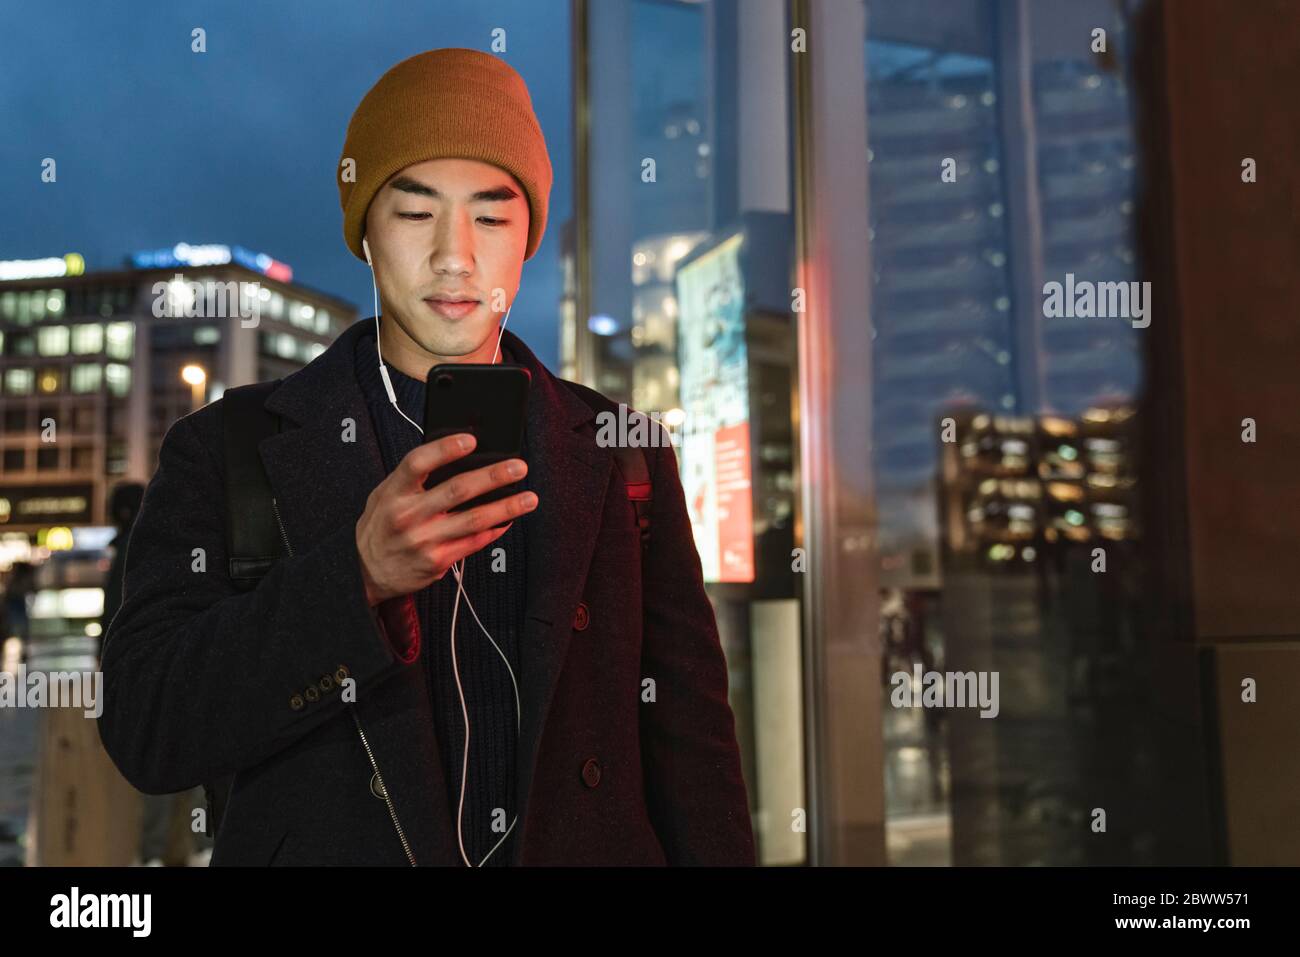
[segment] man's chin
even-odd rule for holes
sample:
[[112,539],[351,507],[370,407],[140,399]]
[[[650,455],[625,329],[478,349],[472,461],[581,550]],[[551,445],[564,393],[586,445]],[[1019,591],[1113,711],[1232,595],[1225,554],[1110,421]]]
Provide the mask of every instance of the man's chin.
[[481,348],[490,335],[496,335],[496,329],[485,329],[479,324],[472,325],[460,322],[447,322],[436,317],[421,324],[416,330],[418,343],[423,350],[433,356],[440,356],[450,358],[458,358],[470,356]]

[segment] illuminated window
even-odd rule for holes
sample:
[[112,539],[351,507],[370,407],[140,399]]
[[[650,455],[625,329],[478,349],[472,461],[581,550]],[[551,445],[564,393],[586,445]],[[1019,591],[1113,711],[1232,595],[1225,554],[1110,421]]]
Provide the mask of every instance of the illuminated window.
[[106,345],[105,350],[109,358],[128,359],[132,357],[134,341],[134,327],[132,323],[126,322],[116,322],[108,324],[105,328]]
[[63,289],[50,290],[47,298],[45,306],[47,312],[50,317],[59,317],[63,315],[65,310],[65,293]]
[[34,290],[27,293],[27,297],[29,301],[29,321],[34,323],[43,320],[46,315],[46,306],[49,294],[47,290]]
[[104,374],[110,393],[117,396],[125,396],[130,391],[131,372],[130,367],[119,364],[107,364]]
[[331,315],[325,310],[321,309],[316,312],[315,323],[315,331],[317,334],[326,335],[330,333]]
[[72,367],[71,380],[71,391],[75,393],[86,393],[99,391],[102,383],[102,370],[100,364],[78,364]]
[[38,339],[38,352],[44,356],[62,356],[68,354],[70,337],[68,326],[47,326],[39,329],[37,333]]
[[79,355],[96,354],[103,350],[104,336],[104,326],[95,322],[95,324],[84,324],[72,327],[71,336],[72,353]]
[[105,471],[109,474],[120,474],[125,473],[127,466],[127,455],[126,442],[119,440],[113,440],[108,443],[106,467]]
[[275,351],[278,356],[289,359],[297,359],[297,341],[295,337],[289,334],[280,334],[275,337]]
[[309,329],[314,328],[315,308],[309,304],[295,301],[290,304],[289,311],[289,320],[292,325],[302,328]]
[[35,375],[33,370],[24,368],[12,368],[5,371],[5,392],[12,395],[27,395],[33,393],[35,381]]
[[220,333],[217,328],[209,326],[202,326],[195,329],[193,335],[193,339],[196,344],[205,345],[214,344],[218,342],[220,338]]
[[37,380],[38,388],[41,393],[49,394],[61,391],[63,378],[61,369],[55,368],[46,368],[41,370],[40,374]]
[[17,314],[17,294],[13,291],[6,291],[0,295],[0,319],[7,321],[12,321],[16,320]]

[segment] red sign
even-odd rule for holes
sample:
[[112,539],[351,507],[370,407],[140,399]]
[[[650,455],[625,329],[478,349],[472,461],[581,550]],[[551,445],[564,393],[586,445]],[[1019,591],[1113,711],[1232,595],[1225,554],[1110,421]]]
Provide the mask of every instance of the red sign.
[[719,571],[719,580],[725,582],[751,582],[754,578],[754,535],[752,509],[752,476],[749,452],[750,444],[749,423],[746,421],[716,430],[714,443]]

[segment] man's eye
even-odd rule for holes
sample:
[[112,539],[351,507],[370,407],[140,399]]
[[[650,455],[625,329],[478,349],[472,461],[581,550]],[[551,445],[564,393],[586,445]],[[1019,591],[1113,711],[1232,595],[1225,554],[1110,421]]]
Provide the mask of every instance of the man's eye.
[[[422,221],[431,217],[431,214],[427,212],[398,212],[399,217],[411,221]],[[510,220],[486,217],[479,217],[479,221],[489,226],[495,227],[500,226],[507,225]]]

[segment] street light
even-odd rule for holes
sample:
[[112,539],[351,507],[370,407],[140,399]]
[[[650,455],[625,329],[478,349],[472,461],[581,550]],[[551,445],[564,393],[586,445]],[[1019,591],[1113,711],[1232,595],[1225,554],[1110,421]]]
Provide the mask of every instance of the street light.
[[195,364],[187,364],[181,371],[181,378],[191,386],[193,411],[199,409],[204,403],[206,399],[206,387],[207,375],[204,368]]

